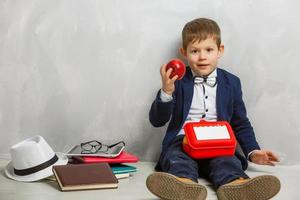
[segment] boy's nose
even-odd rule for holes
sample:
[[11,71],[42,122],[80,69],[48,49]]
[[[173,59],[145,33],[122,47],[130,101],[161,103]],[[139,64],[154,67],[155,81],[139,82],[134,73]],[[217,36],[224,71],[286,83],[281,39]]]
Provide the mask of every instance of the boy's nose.
[[206,57],[205,53],[201,52],[200,51],[198,58],[200,60],[205,60],[206,58]]

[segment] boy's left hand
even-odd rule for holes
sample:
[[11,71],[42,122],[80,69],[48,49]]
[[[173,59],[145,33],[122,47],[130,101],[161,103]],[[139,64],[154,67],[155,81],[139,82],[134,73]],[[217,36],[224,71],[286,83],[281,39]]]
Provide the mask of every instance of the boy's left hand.
[[251,153],[250,158],[250,159],[253,163],[263,165],[268,165],[275,166],[275,162],[279,162],[279,158],[271,151],[265,150],[255,150]]

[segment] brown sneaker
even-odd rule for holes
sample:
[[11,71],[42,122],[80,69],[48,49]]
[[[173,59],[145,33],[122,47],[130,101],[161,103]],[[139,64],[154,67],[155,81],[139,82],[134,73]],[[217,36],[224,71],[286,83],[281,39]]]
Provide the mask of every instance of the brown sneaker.
[[271,198],[277,194],[279,192],[280,188],[280,182],[278,178],[274,176],[268,175],[262,175],[264,176],[259,176],[254,178],[234,181],[232,182],[219,187],[217,191],[217,195],[219,200],[267,200]]
[[155,195],[165,200],[205,200],[205,199],[207,195],[207,191],[205,187],[188,179],[179,178],[173,175],[168,173],[159,172],[155,172],[153,173],[147,177],[146,184],[148,189]]

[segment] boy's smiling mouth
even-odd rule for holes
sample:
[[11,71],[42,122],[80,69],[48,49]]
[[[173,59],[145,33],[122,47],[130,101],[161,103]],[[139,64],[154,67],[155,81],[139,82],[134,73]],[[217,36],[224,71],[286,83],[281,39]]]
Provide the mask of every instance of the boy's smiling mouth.
[[208,64],[197,64],[197,67],[202,68],[208,67],[210,65]]

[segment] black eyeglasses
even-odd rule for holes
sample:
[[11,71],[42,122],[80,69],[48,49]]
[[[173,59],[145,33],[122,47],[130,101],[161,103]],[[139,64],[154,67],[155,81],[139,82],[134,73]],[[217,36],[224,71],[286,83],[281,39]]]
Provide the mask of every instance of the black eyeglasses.
[[107,145],[103,144],[100,142],[96,140],[92,140],[92,141],[81,143],[82,154],[96,153],[99,152],[107,153],[109,149],[120,144],[123,144],[121,145],[125,146],[125,142],[123,141],[121,141],[111,145]]

